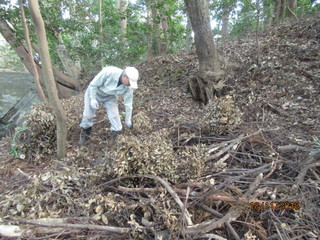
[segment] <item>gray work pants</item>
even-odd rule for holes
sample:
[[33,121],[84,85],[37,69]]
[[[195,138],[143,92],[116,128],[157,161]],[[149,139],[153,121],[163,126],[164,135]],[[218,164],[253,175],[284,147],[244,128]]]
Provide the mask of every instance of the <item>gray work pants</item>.
[[[110,130],[113,131],[121,131],[122,129],[122,125],[119,114],[118,105],[118,99],[116,95],[114,95],[102,96],[97,93],[96,95],[96,99],[100,105],[100,103],[103,103],[106,108],[108,118],[111,124],[111,126]],[[84,108],[82,120],[80,124],[82,128],[86,129],[93,126],[94,122],[93,122],[95,115],[95,113],[96,109],[92,108],[90,102],[91,101],[89,88],[88,87],[85,93],[84,104]]]

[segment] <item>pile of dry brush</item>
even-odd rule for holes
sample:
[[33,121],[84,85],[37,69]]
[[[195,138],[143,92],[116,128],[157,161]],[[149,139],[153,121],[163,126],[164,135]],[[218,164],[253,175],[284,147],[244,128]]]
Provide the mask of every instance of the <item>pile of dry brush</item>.
[[187,87],[188,79],[196,74],[198,62],[195,53],[181,53],[153,59],[137,65],[141,73],[140,87],[135,93],[133,122],[135,127],[131,130],[127,129],[115,140],[110,140],[109,126],[104,109],[99,109],[91,139],[81,147],[76,145],[80,132],[79,124],[82,110],[83,95],[64,100],[63,105],[68,117],[68,154],[62,161],[55,158],[55,122],[52,109],[45,105],[35,106],[34,112],[28,116],[29,124],[14,137],[1,142],[0,183],[0,236],[5,235],[4,229],[19,237],[31,239],[244,239],[316,239],[320,234],[319,186],[320,178],[320,147],[319,134],[320,91],[319,14],[296,24],[286,25],[257,37],[251,37],[227,43],[220,47],[221,52],[241,67],[225,82],[231,87],[226,95],[215,99],[205,106],[193,101]]

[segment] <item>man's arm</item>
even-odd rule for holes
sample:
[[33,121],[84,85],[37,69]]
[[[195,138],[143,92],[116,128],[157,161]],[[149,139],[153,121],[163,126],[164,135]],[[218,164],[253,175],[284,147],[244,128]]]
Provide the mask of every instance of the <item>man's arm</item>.
[[89,85],[90,89],[90,99],[96,99],[96,96],[98,88],[99,87],[103,85],[108,77],[108,72],[104,69],[101,71],[100,71],[90,83]]

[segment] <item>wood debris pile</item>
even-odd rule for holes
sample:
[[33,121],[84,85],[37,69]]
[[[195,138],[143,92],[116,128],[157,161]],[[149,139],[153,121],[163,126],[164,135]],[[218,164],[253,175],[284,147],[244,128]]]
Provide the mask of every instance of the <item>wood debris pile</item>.
[[14,137],[1,140],[0,175],[0,235],[20,237],[31,239],[260,239],[316,239],[320,234],[319,186],[320,178],[320,137],[319,125],[320,99],[319,14],[310,19],[306,19],[297,24],[289,24],[258,37],[258,41],[253,37],[230,42],[219,49],[233,61],[242,65],[226,82],[230,87],[228,93],[205,106],[193,100],[187,86],[188,80],[196,74],[198,64],[195,53],[182,53],[157,58],[137,64],[142,75],[134,99],[133,129],[124,129],[123,134],[115,140],[111,140],[108,121],[103,108],[98,109],[91,138],[84,146],[77,146],[80,130],[83,95],[72,97],[63,103],[69,119],[68,152],[64,160],[57,160],[54,153],[55,132],[51,110],[46,106],[38,106],[35,114],[30,116],[31,124]]

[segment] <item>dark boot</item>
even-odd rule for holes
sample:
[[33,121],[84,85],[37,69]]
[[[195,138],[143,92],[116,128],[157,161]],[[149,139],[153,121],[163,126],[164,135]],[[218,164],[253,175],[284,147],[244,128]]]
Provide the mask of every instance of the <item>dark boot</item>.
[[123,132],[119,131],[111,131],[111,137],[112,139],[116,139],[118,135],[119,135]]
[[89,140],[92,128],[91,126],[90,128],[84,129],[82,129],[80,136],[80,138],[78,142],[78,145],[82,145],[84,143],[88,140]]

